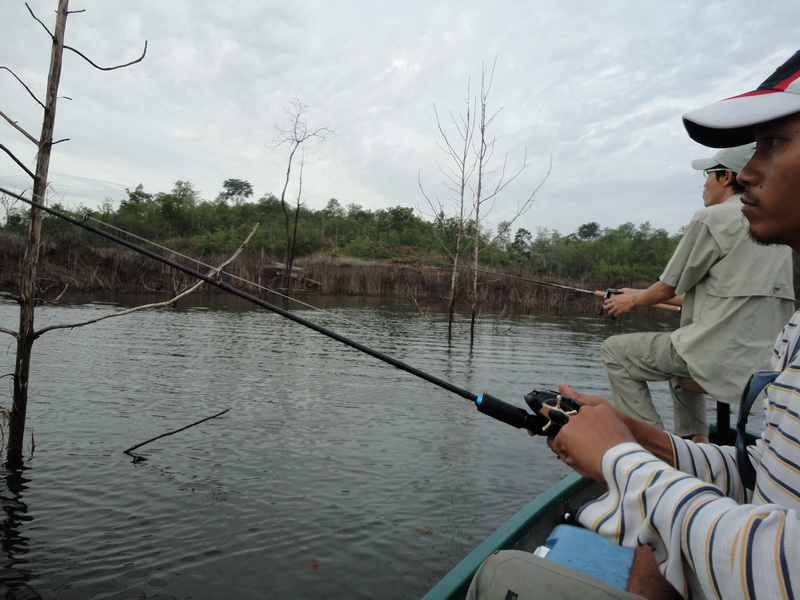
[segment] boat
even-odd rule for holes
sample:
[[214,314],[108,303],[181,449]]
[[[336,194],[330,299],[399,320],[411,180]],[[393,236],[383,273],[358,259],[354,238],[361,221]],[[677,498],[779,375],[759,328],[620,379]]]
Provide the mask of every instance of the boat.
[[[423,596],[421,600],[459,600],[464,598],[475,573],[485,559],[498,550],[519,550],[533,552],[544,545],[555,528],[560,525],[574,523],[574,512],[587,502],[596,499],[606,491],[605,486],[574,473],[562,479],[530,502],[486,538]],[[730,444],[735,440],[736,432],[730,426],[729,406],[717,404],[717,423],[711,425],[711,437],[714,442],[723,441],[717,431],[729,431],[723,443]],[[752,443],[761,435],[747,430],[748,443]]]
[[424,595],[422,600],[456,600],[464,598],[473,576],[482,562],[497,550],[506,549],[524,550],[531,552],[543,545],[554,528],[558,525],[569,521],[574,511],[587,502],[596,498],[604,492],[604,487],[594,481],[572,473],[549,488],[526,505],[484,540]]

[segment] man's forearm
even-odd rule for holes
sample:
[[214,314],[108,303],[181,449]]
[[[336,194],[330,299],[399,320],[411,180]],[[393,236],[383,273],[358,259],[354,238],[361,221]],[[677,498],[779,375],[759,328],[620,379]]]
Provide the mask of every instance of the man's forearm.
[[674,467],[675,465],[675,456],[670,434],[665,431],[656,428],[648,424],[629,415],[617,407],[616,409],[623,422],[633,434],[637,442],[644,448],[650,452],[659,459]]
[[636,299],[639,306],[651,306],[659,303],[671,301],[675,296],[675,288],[661,281],[658,281],[641,292]]

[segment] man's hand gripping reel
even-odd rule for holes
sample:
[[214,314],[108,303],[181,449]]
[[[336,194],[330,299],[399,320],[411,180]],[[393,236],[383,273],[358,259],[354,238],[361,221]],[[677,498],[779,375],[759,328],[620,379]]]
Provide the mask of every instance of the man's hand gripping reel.
[[[601,295],[603,301],[612,297],[615,295],[623,293],[620,289],[610,288],[602,292],[596,292],[596,294]],[[605,310],[604,303],[601,303],[598,315],[602,316]],[[609,315],[609,318],[613,320],[616,318]]]
[[488,394],[483,394],[475,401],[478,411],[518,428],[523,428],[537,435],[554,437],[568,421],[570,417],[578,412],[580,405],[573,399],[548,390],[542,391],[534,390],[525,396],[525,401],[535,414],[529,413],[523,409],[505,402]]
[[563,425],[566,425],[570,417],[574,415],[579,411],[580,405],[573,399],[548,390],[542,391],[534,390],[525,396],[525,401],[536,415],[534,419],[537,429],[533,432],[539,435],[545,435],[549,437],[555,437]]

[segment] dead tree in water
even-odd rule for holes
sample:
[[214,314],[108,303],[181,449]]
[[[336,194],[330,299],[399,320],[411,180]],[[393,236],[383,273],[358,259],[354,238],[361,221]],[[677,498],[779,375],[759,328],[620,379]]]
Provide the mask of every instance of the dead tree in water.
[[[473,200],[474,227],[472,295],[470,339],[474,340],[475,328],[479,307],[478,289],[480,269],[479,260],[481,249],[482,220],[486,218],[494,202],[502,191],[526,170],[530,164],[526,150],[520,167],[509,176],[507,172],[507,156],[503,159],[503,164],[495,180],[492,188],[487,191],[486,178],[489,171],[488,166],[493,154],[497,137],[489,138],[488,130],[500,110],[487,116],[488,97],[491,90],[497,59],[490,69],[483,65],[481,76],[480,117],[477,128],[478,137],[474,149],[476,156],[476,174],[477,180]],[[537,193],[549,175],[549,168],[547,173],[539,184],[534,188],[532,192],[517,203],[515,214],[509,221],[503,222],[507,230],[514,221],[530,209]],[[484,203],[489,209],[483,213]]]
[[445,207],[440,202],[435,204],[427,195],[420,181],[419,186],[435,216],[435,221],[440,232],[442,246],[449,254],[452,267],[448,297],[448,339],[451,339],[457,299],[458,280],[466,220],[466,199],[470,180],[475,169],[475,159],[471,152],[471,146],[475,124],[474,107],[475,101],[470,98],[470,91],[468,82],[465,114],[456,118],[451,112],[450,117],[459,139],[452,139],[441,119],[435,105],[434,110],[441,141],[436,143],[447,156],[450,164],[445,168],[440,168],[440,172],[445,176],[445,187],[452,193],[451,202],[455,206],[456,214],[455,220],[449,220],[446,215]]
[[[17,300],[20,305],[19,329],[15,332],[2,330],[16,337],[17,345],[13,385],[13,401],[9,419],[9,434],[6,459],[9,464],[20,463],[22,456],[31,364],[32,346],[38,335],[34,328],[34,318],[37,290],[37,275],[41,240],[42,210],[33,206],[30,210],[28,229],[19,277],[19,294]],[[0,111],[0,115],[37,147],[35,172],[31,172],[7,147],[0,146],[11,158],[32,179],[32,198],[35,203],[45,204],[51,154],[53,145],[67,140],[54,140],[55,119],[64,50],[69,50],[79,55],[97,69],[108,70],[125,67],[143,60],[147,45],[139,58],[127,64],[108,68],[98,66],[74,48],[63,45],[68,14],[72,14],[68,9],[69,0],[59,0],[54,31],[50,31],[26,4],[31,16],[40,23],[51,39],[52,49],[45,101],[40,101],[9,67],[0,67],[16,78],[43,110],[42,128],[38,139],[27,132],[13,120]]]
[[288,145],[290,149],[288,160],[285,180],[280,199],[284,220],[286,247],[284,266],[283,288],[290,294],[292,285],[292,271],[296,245],[297,227],[301,205],[303,159],[301,159],[298,192],[292,214],[285,197],[291,178],[291,172],[295,155],[302,144],[312,138],[324,141],[327,135],[334,130],[324,126],[314,130],[309,130],[308,125],[303,113],[307,107],[295,97],[285,111],[288,117],[288,123],[279,130],[278,138],[273,142],[273,147]]
[[[498,171],[491,171],[489,167],[495,148],[496,138],[489,136],[489,130],[499,111],[489,115],[487,108],[497,60],[490,69],[482,65],[480,98],[472,98],[468,80],[465,114],[449,115],[457,135],[451,136],[434,106],[441,141],[436,143],[448,157],[448,167],[439,169],[445,177],[445,186],[452,195],[450,199],[456,210],[456,217],[448,217],[443,205],[432,201],[423,189],[423,193],[433,211],[442,236],[440,241],[451,258],[452,268],[449,300],[450,312],[448,336],[451,335],[458,290],[458,270],[467,266],[461,255],[468,253],[471,240],[472,267],[470,340],[474,340],[475,326],[480,306],[478,289],[480,269],[479,256],[486,244],[485,238],[486,230],[483,223],[498,195],[520,176],[530,165],[526,151],[520,166],[511,175],[507,171],[507,157]],[[503,224],[506,229],[530,208],[537,192],[546,179],[547,174],[532,192],[517,202],[516,214]],[[493,175],[492,185],[487,181]]]

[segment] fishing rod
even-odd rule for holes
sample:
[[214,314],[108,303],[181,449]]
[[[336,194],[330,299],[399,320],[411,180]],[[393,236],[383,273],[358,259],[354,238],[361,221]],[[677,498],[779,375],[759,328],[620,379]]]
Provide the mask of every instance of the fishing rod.
[[[509,274],[505,274],[477,268],[465,264],[463,265],[455,265],[459,268],[494,276],[507,278],[565,290],[588,294],[605,299],[615,295],[623,293],[620,289],[610,288],[604,291],[596,290],[594,291],[566,285],[523,277]],[[651,306],[659,309],[680,312],[681,306],[663,303],[659,303]],[[448,263],[427,259],[419,259],[429,262],[446,266],[452,266]]]
[[[223,275],[264,292],[277,296],[285,300],[293,302],[299,305],[319,312],[328,314],[337,320],[364,329],[368,329],[363,323],[359,323],[348,319],[341,315],[328,312],[321,308],[285,294],[283,294],[276,290],[239,276],[233,273],[221,269],[218,274]],[[90,215],[83,218],[99,223],[103,226],[109,228],[146,243],[179,257],[190,261],[200,266],[210,269],[216,268],[198,259],[161,245],[153,241],[130,232]]]
[[[550,282],[476,268],[466,264],[456,264],[455,268],[526,282],[583,293],[590,294],[603,299],[609,298],[614,295],[623,293],[620,289],[610,288],[604,291],[584,289]],[[306,304],[296,299],[285,296],[273,290],[243,279],[232,274],[222,272],[230,277],[260,288],[311,308],[317,308],[311,305]],[[391,253],[400,258],[413,258],[429,263],[449,267],[454,265],[444,262],[426,258],[414,257],[397,253]],[[91,219],[103,225],[144,241],[150,241],[130,233],[90,216]],[[677,312],[681,311],[681,306],[659,303],[652,306],[655,308]],[[153,242],[148,242],[154,245],[184,258],[192,260],[203,266],[212,268],[208,265]],[[601,316],[604,310],[601,305],[599,313]]]
[[579,408],[576,402],[555,392],[534,390],[525,396],[526,403],[533,410],[532,414],[521,408],[485,393],[479,395],[432,375],[390,356],[306,319],[232,286],[214,277],[202,273],[90,224],[42,204],[38,203],[0,187],[0,192],[17,199],[31,206],[130,249],[277,314],[422,379],[473,402],[478,411],[517,428],[523,428],[536,434],[553,436]]

